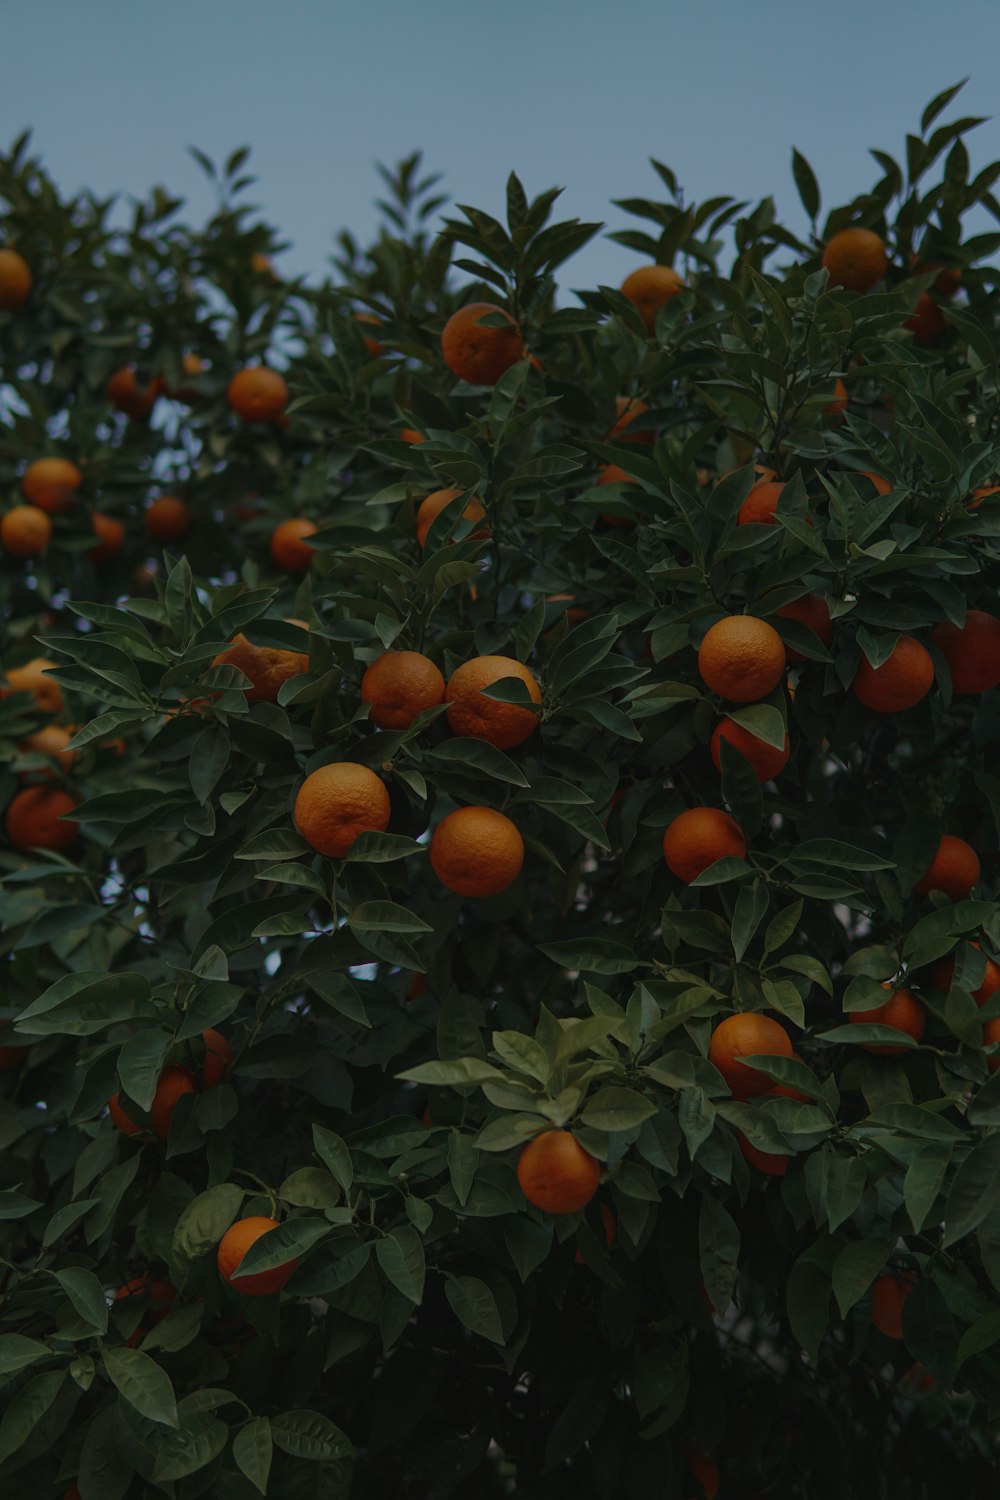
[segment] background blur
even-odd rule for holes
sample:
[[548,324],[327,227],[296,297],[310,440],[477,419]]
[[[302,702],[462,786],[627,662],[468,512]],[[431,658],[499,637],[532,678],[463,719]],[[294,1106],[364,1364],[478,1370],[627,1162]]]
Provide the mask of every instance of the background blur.
[[[793,143],[808,157],[824,190],[824,210],[869,185],[878,173],[866,150],[875,145],[897,156],[930,96],[970,74],[960,101],[963,114],[990,115],[996,103],[994,75],[1000,44],[1000,0],[965,0],[949,9],[928,0],[769,0],[751,7],[742,0],[511,0],[489,7],[464,0],[367,0],[175,0],[168,6],[123,0],[0,0],[0,139],[6,147],[25,126],[63,191],[88,186],[102,195],[164,184],[200,216],[212,207],[211,189],[185,149],[194,143],[218,161],[237,145],[250,144],[257,183],[250,197],[293,243],[278,265],[284,274],[322,274],[337,230],[348,226],[363,242],[375,226],[376,160],[390,164],[419,147],[427,169],[441,171],[449,197],[502,215],[506,174],[515,168],[529,193],[563,185],[562,214],[625,227],[611,197],[664,195],[647,159],[653,155],[675,169],[690,199],[726,194],[753,201],[770,192],[788,223],[805,228],[789,169]],[[600,239],[564,269],[564,286],[617,283],[636,262],[635,254]],[[1000,121],[992,120],[971,137],[974,166],[1000,157]]]

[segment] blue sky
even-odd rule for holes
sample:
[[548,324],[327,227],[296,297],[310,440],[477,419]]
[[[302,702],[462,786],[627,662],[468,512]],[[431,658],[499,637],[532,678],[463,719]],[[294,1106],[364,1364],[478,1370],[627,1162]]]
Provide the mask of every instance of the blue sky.
[[[195,143],[217,159],[248,142],[258,182],[252,197],[294,244],[280,264],[287,273],[323,274],[335,231],[346,226],[362,239],[373,230],[377,159],[391,163],[419,146],[452,198],[501,214],[505,179],[513,166],[530,193],[561,184],[563,214],[625,226],[611,198],[658,194],[651,154],[675,168],[690,198],[775,196],[781,214],[802,224],[788,164],[793,143],[811,160],[823,187],[825,206],[842,201],[875,180],[870,144],[898,153],[930,96],[969,74],[962,111],[989,116],[997,98],[992,76],[1000,46],[1000,0],[966,0],[950,10],[931,0],[740,0],[508,0],[490,7],[465,0],[282,0],[173,0],[165,7],[134,0],[0,0],[0,39],[5,63],[0,102],[0,140],[6,147],[26,124],[34,128],[34,145],[62,187],[139,193],[157,181],[187,198],[192,216],[209,211],[211,195],[185,149]],[[565,286],[617,283],[638,261],[632,252],[599,239],[564,268]],[[1000,120],[992,120],[969,139],[975,166],[1000,157]]]

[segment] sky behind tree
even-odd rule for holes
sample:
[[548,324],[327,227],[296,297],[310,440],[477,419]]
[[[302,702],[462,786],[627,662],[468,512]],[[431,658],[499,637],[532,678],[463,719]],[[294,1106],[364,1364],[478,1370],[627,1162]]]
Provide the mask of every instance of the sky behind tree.
[[[648,159],[653,155],[676,170],[690,201],[726,194],[753,202],[772,193],[781,216],[805,230],[789,167],[793,143],[810,159],[824,191],[824,211],[868,186],[878,173],[866,149],[875,145],[898,155],[930,96],[968,75],[961,112],[989,116],[996,100],[991,76],[1000,44],[999,0],[965,0],[948,25],[931,0],[841,0],[836,7],[813,0],[705,0],[681,5],[675,0],[511,0],[490,8],[443,0],[418,8],[399,0],[373,0],[364,7],[341,0],[175,0],[167,9],[125,0],[0,0],[4,84],[0,97],[0,142],[6,147],[24,127],[63,191],[142,193],[157,182],[186,199],[195,218],[212,210],[212,191],[185,148],[195,144],[217,160],[248,143],[257,183],[250,197],[292,242],[279,264],[285,274],[323,275],[337,230],[348,226],[363,242],[376,228],[377,162],[394,163],[418,147],[451,199],[502,214],[506,176],[514,168],[530,194],[563,185],[558,212],[623,228],[627,220],[612,198],[664,195]],[[618,282],[637,262],[635,254],[601,237],[561,272],[563,288]],[[971,136],[974,166],[1000,157],[1000,120],[991,120]]]

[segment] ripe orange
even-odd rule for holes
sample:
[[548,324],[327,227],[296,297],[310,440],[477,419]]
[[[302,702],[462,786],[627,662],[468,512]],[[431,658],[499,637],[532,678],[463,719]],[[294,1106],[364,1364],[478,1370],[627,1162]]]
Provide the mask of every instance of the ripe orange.
[[781,481],[759,480],[754,484],[740,508],[737,520],[737,525],[755,524],[772,525],[776,524],[776,513],[784,485]]
[[855,471],[862,477],[868,479],[875,489],[877,494],[881,496],[889,494],[893,487],[892,483],[883,476],[873,471]]
[[173,1112],[180,1098],[187,1094],[192,1094],[197,1091],[194,1078],[188,1070],[176,1065],[168,1065],[160,1074],[150,1111],[150,1116],[153,1129],[159,1139],[165,1141],[168,1136]]
[[790,750],[789,736],[785,736],[784,746],[780,749],[768,744],[729,718],[724,718],[716,725],[711,738],[711,755],[717,770],[721,770],[721,743],[723,739],[732,744],[751,765],[759,783],[763,784],[779,775],[788,762]]
[[297,1259],[293,1259],[269,1270],[238,1278],[238,1268],[250,1247],[264,1235],[279,1227],[276,1219],[260,1216],[252,1216],[236,1221],[226,1232],[217,1248],[217,1265],[221,1278],[237,1291],[250,1296],[264,1296],[280,1290],[297,1266]]
[[[448,319],[441,336],[442,356],[447,367],[459,378],[475,385],[494,385],[504,373],[525,355],[523,340],[515,322],[504,309],[490,303],[476,302],[462,307]],[[478,320],[491,314],[501,314],[510,326],[504,327],[486,327]]]
[[504,656],[489,655],[476,657],[457,668],[448,681],[445,696],[448,705],[446,715],[453,734],[487,741],[497,748],[505,750],[521,744],[533,733],[539,722],[538,716],[527,707],[498,701],[485,695],[482,690],[505,679],[515,678],[524,684],[532,703],[541,704],[541,691],[533,674],[518,660]]
[[984,499],[993,494],[1000,492],[1000,485],[985,485],[975,489],[972,500],[968,504],[968,510],[974,510],[979,509],[982,504]]
[[590,618],[590,610],[578,605],[577,596],[567,592],[557,592],[546,596],[544,601],[548,604],[559,604],[563,606],[561,612],[571,623],[575,624]]
[[303,572],[308,570],[316,551],[305,543],[305,538],[314,535],[318,529],[315,523],[305,518],[289,518],[277,525],[270,539],[270,552],[275,562],[287,572]]
[[99,512],[92,512],[91,517],[92,530],[98,539],[97,544],[89,549],[88,556],[96,565],[112,560],[123,548],[125,537],[125,528],[119,520]]
[[21,666],[7,669],[5,674],[7,686],[5,691],[31,693],[38,708],[43,712],[53,714],[61,712],[63,705],[62,689],[58,681],[47,674],[51,670],[58,668],[58,663],[51,659],[40,657],[33,659]]
[[685,285],[679,274],[670,267],[658,265],[637,268],[625,278],[620,287],[621,293],[635,305],[649,335],[654,332],[658,311],[670,300],[685,289]]
[[412,975],[406,998],[412,1000],[420,997],[428,992],[429,987],[427,979],[425,975],[415,971]]
[[[462,489],[450,487],[438,490],[425,497],[418,509],[416,519],[416,532],[419,545],[424,549],[431,526],[437,517],[450,503],[463,493]],[[478,497],[471,496],[462,511],[462,520],[472,523],[482,520],[486,513]],[[485,525],[472,532],[469,539],[480,539],[489,535],[489,526]]]
[[[206,365],[200,356],[194,353],[188,353],[183,356],[182,363],[182,370],[185,377],[194,378],[205,372]],[[175,389],[165,386],[164,390],[166,395],[173,400],[187,404],[194,402],[199,394],[195,389],[185,386]]]
[[[980,1007],[990,998],[1000,990],[1000,966],[992,959],[987,957],[985,974],[982,983],[972,994],[973,998]],[[939,989],[947,992],[951,987],[954,977],[956,965],[955,955],[951,955],[938,963],[931,971],[930,982]],[[971,946],[980,949],[980,943],[972,942]]]
[[876,1278],[872,1288],[872,1321],[876,1329],[888,1338],[895,1340],[903,1340],[902,1320],[904,1304],[913,1288],[913,1281],[888,1274]]
[[788,1166],[788,1156],[780,1153],[767,1153],[751,1144],[742,1132],[737,1131],[737,1142],[739,1149],[749,1163],[762,1173],[772,1176],[784,1176]]
[[633,423],[635,419],[649,410],[648,405],[637,398],[618,396],[615,403],[617,417],[605,436],[608,442],[619,436],[622,441],[641,442],[651,444],[655,443],[655,434],[651,431],[643,431],[625,436],[625,430]]
[[[620,466],[615,464],[606,464],[601,467],[596,483],[599,486],[616,483],[634,484],[638,482]],[[633,524],[629,519],[601,512],[599,517],[608,524],[614,527],[621,528],[629,527]]]
[[704,1500],[716,1500],[721,1481],[718,1467],[712,1459],[692,1446],[686,1449],[686,1458],[693,1474],[702,1488]]
[[299,831],[315,851],[337,859],[346,854],[360,834],[367,831],[385,832],[390,821],[390,801],[388,791],[380,778],[366,766],[354,762],[342,761],[324,765],[306,777],[295,798],[294,821]]
[[552,1214],[568,1214],[578,1212],[588,1204],[596,1193],[602,1170],[599,1162],[581,1146],[570,1131],[562,1129],[549,1129],[535,1137],[522,1148],[517,1165],[517,1178],[522,1191],[529,1203]]
[[834,391],[834,399],[823,408],[824,414],[839,418],[848,407],[848,392],[845,383],[838,377],[835,382]]
[[381,729],[406,730],[421,712],[441,704],[445,696],[445,680],[438,667],[427,657],[415,651],[388,651],[367,667],[361,682],[361,701],[370,704],[370,718]]
[[[879,1024],[906,1033],[919,1043],[926,1026],[926,1013],[920,1001],[908,989],[900,989],[891,993],[889,999],[881,1005],[865,1011],[854,1011],[849,1014],[849,1022],[853,1024]],[[908,1047],[867,1043],[861,1043],[864,1050],[877,1055],[895,1056],[910,1051]],[[890,986],[884,983],[883,988],[889,990]]]
[[228,401],[234,412],[244,420],[250,422],[271,422],[284,413],[289,395],[287,384],[281,375],[262,365],[246,367],[240,370],[232,377],[227,390]]
[[205,1051],[202,1068],[202,1087],[208,1089],[220,1085],[228,1076],[232,1069],[234,1062],[233,1052],[227,1040],[216,1029],[210,1028],[201,1032]]
[[170,1282],[164,1280],[152,1279],[144,1275],[132,1278],[118,1288],[115,1294],[115,1302],[134,1298],[148,1298],[148,1307],[144,1315],[144,1321],[152,1325],[160,1322],[165,1318],[178,1293]]
[[75,822],[65,820],[64,815],[72,812],[78,804],[66,791],[44,784],[27,786],[16,793],[8,806],[5,819],[7,836],[11,844],[23,854],[38,848],[54,852],[65,852],[74,844],[79,830]]
[[731,701],[746,703],[758,701],[768,695],[782,678],[786,663],[785,647],[776,630],[765,621],[748,615],[732,615],[723,618],[711,626],[704,637],[698,652],[698,666],[701,677],[710,690]]
[[82,473],[75,463],[60,458],[37,459],[29,465],[22,477],[21,487],[26,499],[48,513],[66,512],[73,508],[76,492],[82,482]]
[[736,820],[720,809],[708,807],[694,807],[679,814],[664,832],[662,845],[665,862],[673,874],[686,883],[691,882],[718,860],[727,857],[745,858],[747,850],[744,835]]
[[83,1500],[78,1485],[73,1481],[64,1492],[63,1500]]
[[191,523],[190,511],[184,500],[174,495],[161,495],[152,501],[145,514],[145,523],[148,531],[155,539],[163,543],[179,540],[187,531]]
[[143,1135],[148,1138],[148,1133],[139,1125],[134,1122],[126,1112],[120,1101],[120,1095],[117,1091],[108,1099],[108,1109],[113,1125],[122,1133],[128,1136]]
[[483,898],[498,894],[509,887],[520,873],[524,858],[523,838],[514,823],[502,813],[488,807],[471,806],[460,808],[448,814],[436,827],[430,842],[429,855],[431,866],[441,883],[455,893],[469,898]]
[[[367,351],[372,358],[377,358],[385,353],[384,346],[374,338],[365,335],[364,340]],[[366,312],[354,313],[354,321],[372,326],[379,326],[381,321],[377,316]]]
[[[796,621],[815,633],[824,645],[828,645],[833,635],[833,624],[826,599],[817,593],[810,592],[778,609],[775,613],[779,617]],[[789,664],[798,664],[808,659],[794,648],[786,644],[786,658]]]
[[400,439],[412,445],[419,445],[425,441],[425,436],[415,429],[408,427],[403,427],[399,434]]
[[265,276],[274,281],[280,280],[270,256],[258,250],[251,255],[250,265],[252,273],[259,276]]
[[155,376],[145,387],[139,385],[135,368],[131,366],[118,369],[108,379],[105,389],[108,400],[119,410],[134,420],[146,420],[150,417],[156,402],[163,389],[163,380]]
[[934,668],[932,659],[924,646],[912,636],[902,633],[888,659],[875,669],[863,655],[851,687],[856,697],[867,707],[877,713],[890,714],[902,712],[913,707],[927,695],[934,681]]
[[[983,1029],[983,1047],[988,1046],[1000,1040],[1000,1016],[987,1022]],[[1000,1051],[987,1059],[988,1070],[992,1073],[1000,1069]]]
[[[772,481],[777,479],[776,471],[772,468],[755,461],[754,470],[756,478],[755,483],[759,481]],[[715,487],[737,472],[737,467],[718,475],[719,476],[712,481]]]
[[914,312],[903,324],[904,328],[913,332],[916,342],[923,344],[935,344],[947,330],[947,323],[939,307],[927,291],[920,293]]
[[0,248],[0,310],[9,311],[23,305],[29,295],[32,285],[32,275],[27,263],[17,251],[7,248]]
[[830,285],[861,293],[871,290],[884,276],[887,266],[887,257],[884,243],[880,236],[869,229],[855,227],[842,230],[832,236],[825,246],[821,263],[829,272]]
[[747,1065],[742,1059],[756,1055],[792,1057],[792,1045],[783,1027],[769,1017],[755,1012],[742,1012],[727,1017],[714,1028],[710,1038],[709,1059],[722,1075],[735,1098],[744,1100],[770,1093],[774,1082],[765,1073]]
[[948,663],[954,691],[959,694],[972,694],[988,691],[1000,685],[1000,619],[984,611],[968,610],[961,629],[950,622],[943,622],[934,627],[931,639]]
[[76,758],[77,751],[65,749],[75,732],[72,727],[54,724],[49,724],[22,740],[20,747],[23,750],[36,752],[50,757],[57,765],[61,774],[65,775],[69,772]]
[[7,551],[17,557],[26,558],[35,557],[45,550],[51,538],[52,524],[46,512],[32,505],[19,505],[9,510],[0,519],[0,542]]
[[962,281],[962,269],[956,266],[947,266],[935,261],[924,261],[915,253],[910,260],[910,267],[913,274],[924,275],[935,271],[939,272],[933,284],[933,290],[942,296],[950,298],[958,292]]
[[252,644],[241,631],[234,638],[227,649],[213,659],[212,666],[233,665],[251,680],[251,686],[244,690],[247,703],[262,702],[277,703],[279,690],[285,682],[309,670],[309,654],[286,649]]
[[[609,1250],[617,1239],[617,1223],[613,1212],[608,1205],[602,1203],[599,1207],[605,1233],[606,1243]],[[575,1252],[575,1264],[584,1264],[585,1260],[580,1250]]]
[[980,862],[975,850],[962,838],[945,833],[941,838],[938,848],[929,866],[914,888],[918,893],[926,895],[934,891],[943,891],[952,902],[966,899],[979,880],[981,871]]

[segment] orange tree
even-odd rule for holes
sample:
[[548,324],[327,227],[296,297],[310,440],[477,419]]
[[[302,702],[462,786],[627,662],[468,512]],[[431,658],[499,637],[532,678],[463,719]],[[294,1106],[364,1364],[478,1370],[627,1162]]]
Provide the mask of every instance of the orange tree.
[[430,230],[442,200],[414,157],[386,176],[383,230],[368,249],[342,235],[332,283],[281,281],[276,234],[245,203],[244,151],[217,169],[218,212],[198,230],[159,187],[122,224],[91,194],[65,201],[21,139],[0,163],[0,581],[3,615],[0,1075],[0,1479],[5,1497],[435,1497],[928,1497],[995,1488],[1000,1387],[1000,713],[1000,348],[995,234],[966,232],[967,214],[998,218],[997,164],[974,172],[947,90],[870,190],[825,215],[809,164],[792,156],[810,236],[783,228],[770,201],[685,203],[669,168],[653,162],[666,199],[620,203],[641,224],[613,236],[642,258],[623,286],[555,295],[567,261],[601,226],[554,220],[555,191],[531,200],[511,175],[504,223],[470,206]]

